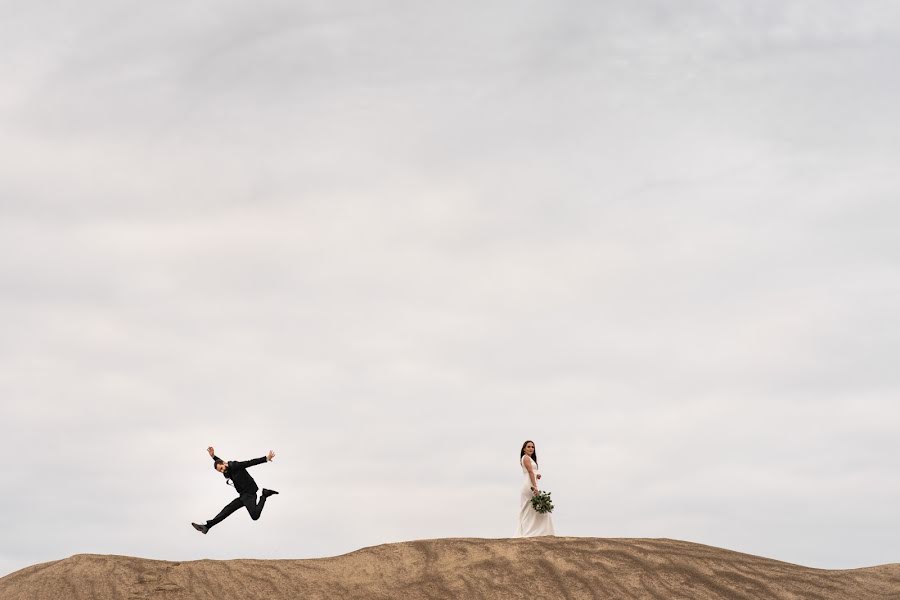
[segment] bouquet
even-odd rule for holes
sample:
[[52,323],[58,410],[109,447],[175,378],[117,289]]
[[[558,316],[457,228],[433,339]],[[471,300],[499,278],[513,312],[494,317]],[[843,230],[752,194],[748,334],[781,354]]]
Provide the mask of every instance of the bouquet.
[[532,496],[531,501],[532,506],[537,512],[542,514],[547,513],[552,513],[554,507],[551,498],[551,492],[541,492]]

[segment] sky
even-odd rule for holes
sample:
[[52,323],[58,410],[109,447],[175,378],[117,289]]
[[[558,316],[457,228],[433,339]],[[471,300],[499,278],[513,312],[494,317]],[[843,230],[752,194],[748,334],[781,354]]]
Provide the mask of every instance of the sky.
[[[621,1],[327,2],[205,0],[145,3],[93,0],[89,3],[0,1],[0,457],[0,574],[79,553],[123,554],[166,560],[322,557],[389,542],[440,537],[512,537],[517,529],[521,443],[534,439],[559,536],[678,538],[820,568],[848,568],[900,562],[900,368],[900,197],[900,77],[900,5],[890,0]],[[279,490],[256,523],[242,510],[203,537],[189,523],[209,519],[234,497],[205,452],[210,444],[225,459],[250,459],[275,449],[276,459],[251,471],[261,486]]]

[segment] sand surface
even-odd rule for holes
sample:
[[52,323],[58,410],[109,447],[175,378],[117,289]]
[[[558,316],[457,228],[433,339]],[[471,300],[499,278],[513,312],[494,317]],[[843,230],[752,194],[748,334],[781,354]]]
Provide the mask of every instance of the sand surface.
[[854,570],[818,570],[687,542],[662,539],[608,539],[551,537],[523,539],[441,539],[382,545],[331,558],[300,560],[243,560],[171,562],[122,556],[85,554],[29,567],[0,579],[0,600],[175,600],[428,599],[612,599],[826,599],[843,600],[900,599],[900,563]]

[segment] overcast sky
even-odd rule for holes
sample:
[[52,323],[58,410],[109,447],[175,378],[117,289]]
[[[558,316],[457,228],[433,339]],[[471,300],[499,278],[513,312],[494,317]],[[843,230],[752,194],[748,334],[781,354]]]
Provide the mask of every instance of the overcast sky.
[[[168,3],[0,1],[0,457],[0,573],[78,553],[113,553],[161,559],[326,557],[385,542],[438,537],[510,537],[517,528],[520,444],[535,440],[559,535],[680,538],[816,567],[845,568],[900,561],[900,368],[900,114],[900,3],[885,1],[404,2],[186,1]],[[250,459],[274,448],[277,459],[252,471],[260,485],[280,490],[256,523],[243,510],[203,537],[189,523],[210,518],[234,497],[205,454],[210,443],[226,459]]]

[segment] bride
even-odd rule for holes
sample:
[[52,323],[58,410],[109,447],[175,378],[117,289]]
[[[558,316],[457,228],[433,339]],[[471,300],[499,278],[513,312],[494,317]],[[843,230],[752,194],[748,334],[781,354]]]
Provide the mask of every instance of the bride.
[[538,459],[534,443],[529,440],[524,443],[520,452],[520,464],[524,477],[520,498],[520,510],[517,537],[526,537],[555,535],[554,529],[550,513],[539,513],[531,506],[531,497],[539,493],[537,481],[541,479],[538,464]]

